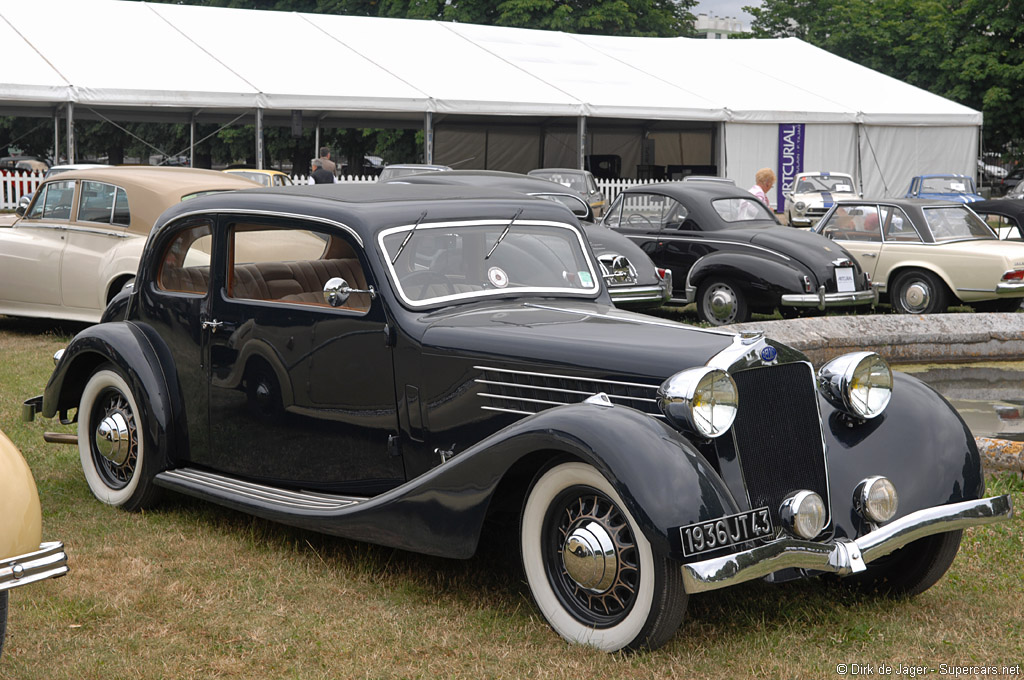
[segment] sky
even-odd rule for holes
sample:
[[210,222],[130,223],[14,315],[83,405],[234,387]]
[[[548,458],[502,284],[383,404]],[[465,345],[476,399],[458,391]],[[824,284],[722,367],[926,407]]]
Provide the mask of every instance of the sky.
[[760,4],[760,0],[699,0],[696,6],[692,11],[694,15],[705,13],[721,17],[731,17],[739,19],[743,24],[748,29],[753,18],[750,15],[742,11],[742,6],[755,6]]

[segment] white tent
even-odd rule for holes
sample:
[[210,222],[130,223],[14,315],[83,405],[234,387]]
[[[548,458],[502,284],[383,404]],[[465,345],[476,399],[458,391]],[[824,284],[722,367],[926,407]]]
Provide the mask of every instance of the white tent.
[[[579,165],[587,155],[618,158],[623,177],[678,167],[683,173],[708,166],[748,187],[757,168],[782,164],[782,126],[800,125],[803,168],[858,172],[868,193],[902,193],[912,175],[924,172],[974,172],[982,114],[839,58],[796,39],[722,41],[679,38],[625,38],[422,21],[232,9],[110,0],[0,0],[0,36],[9,64],[0,84],[0,110],[3,114],[132,119],[225,120],[244,115],[288,126],[296,110],[308,126],[422,127],[428,132],[426,154],[434,163],[471,159],[462,165],[523,171],[539,165]],[[74,144],[69,123],[64,143]]]

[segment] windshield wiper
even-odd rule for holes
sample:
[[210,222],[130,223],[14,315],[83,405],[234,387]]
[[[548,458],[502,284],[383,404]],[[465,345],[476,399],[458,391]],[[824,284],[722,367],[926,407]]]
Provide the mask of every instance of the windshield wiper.
[[394,257],[391,261],[391,265],[394,265],[400,255],[412,237],[417,228],[427,215],[427,211],[424,211],[419,217],[399,247]]
[[489,259],[495,250],[508,234],[512,225],[519,216],[520,216],[524,209],[520,208],[510,221],[495,243],[484,258],[485,260]]

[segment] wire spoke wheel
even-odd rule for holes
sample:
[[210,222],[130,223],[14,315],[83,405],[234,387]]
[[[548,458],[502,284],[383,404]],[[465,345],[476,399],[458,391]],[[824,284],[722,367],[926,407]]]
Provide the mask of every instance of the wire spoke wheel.
[[101,393],[95,404],[89,421],[93,424],[93,435],[90,445],[95,466],[105,484],[114,489],[123,489],[129,484],[135,472],[138,461],[138,432],[135,414],[125,396],[118,389],[108,388]]

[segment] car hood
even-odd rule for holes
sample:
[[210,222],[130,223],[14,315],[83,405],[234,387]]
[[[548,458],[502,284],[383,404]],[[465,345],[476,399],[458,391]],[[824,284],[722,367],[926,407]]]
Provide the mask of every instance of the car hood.
[[596,375],[607,379],[640,380],[647,384],[657,384],[682,369],[706,364],[711,358],[731,346],[736,335],[729,332],[706,330],[662,319],[628,312],[595,303],[536,299],[511,303],[469,305],[441,310],[420,319],[429,324],[422,338],[425,351],[488,358],[494,361],[524,363],[567,374]]

